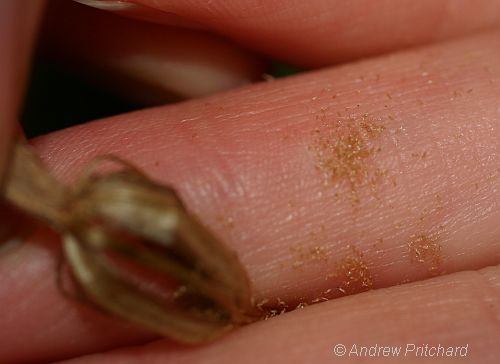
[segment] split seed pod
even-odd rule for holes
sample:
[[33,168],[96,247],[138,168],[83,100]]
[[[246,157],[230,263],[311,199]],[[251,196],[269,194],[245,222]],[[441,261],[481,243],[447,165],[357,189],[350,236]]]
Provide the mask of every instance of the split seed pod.
[[[7,199],[19,207],[48,221],[63,235],[63,248],[68,266],[83,298],[112,314],[136,323],[181,342],[196,343],[211,339],[239,325],[249,322],[252,307],[249,281],[245,271],[234,253],[223,244],[186,209],[173,189],[157,184],[133,167],[114,157],[101,159],[111,159],[122,166],[122,170],[101,174],[91,173],[80,181],[74,190],[67,190],[54,202],[54,195],[49,202],[33,203],[26,192],[36,190],[29,184],[36,183],[28,175],[34,171],[46,173],[40,163],[33,161],[34,155],[21,144],[15,154],[12,176],[6,192]],[[148,283],[162,281],[163,292],[150,288]],[[30,164],[35,166],[30,173],[26,168]],[[43,191],[46,186],[35,186]]]

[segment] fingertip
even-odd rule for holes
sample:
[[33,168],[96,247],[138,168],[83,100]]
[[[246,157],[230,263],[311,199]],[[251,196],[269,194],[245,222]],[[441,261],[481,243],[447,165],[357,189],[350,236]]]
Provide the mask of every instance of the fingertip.
[[[127,99],[147,105],[151,105],[203,96],[223,91],[259,80],[267,67],[260,57],[219,36],[205,32],[169,27],[127,19],[76,4],[65,2],[49,8],[48,16],[45,22],[43,44],[45,57],[81,74],[87,80],[112,91]],[[76,21],[80,22],[79,28],[73,27]]]

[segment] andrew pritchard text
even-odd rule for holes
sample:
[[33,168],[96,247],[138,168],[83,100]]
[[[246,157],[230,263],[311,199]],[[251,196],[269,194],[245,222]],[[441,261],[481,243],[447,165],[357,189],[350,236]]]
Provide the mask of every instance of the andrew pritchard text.
[[468,344],[464,346],[444,346],[440,344],[436,345],[430,345],[428,344],[420,345],[409,343],[404,346],[385,346],[381,345],[365,346],[354,344],[352,345],[347,353],[347,356],[352,357],[466,357],[468,353]]

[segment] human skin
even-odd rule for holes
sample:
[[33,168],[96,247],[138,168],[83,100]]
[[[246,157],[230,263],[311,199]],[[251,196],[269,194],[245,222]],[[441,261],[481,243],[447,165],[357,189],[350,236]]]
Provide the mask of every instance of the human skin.
[[[132,16],[136,12],[139,16],[143,10],[160,10],[154,21],[171,25],[173,18],[195,28],[206,28],[225,35],[246,45],[277,58],[306,66],[322,66],[386,52],[414,45],[419,45],[497,27],[499,19],[499,2],[484,0],[476,1],[425,0],[421,1],[401,0],[396,4],[391,0],[376,1],[362,0],[353,2],[341,0],[319,0],[306,2],[298,0],[281,0],[266,2],[254,0],[229,2],[222,0],[209,1],[195,0],[186,2],[167,0],[133,0],[126,2],[138,5],[137,9],[128,9],[125,13]],[[167,17],[162,21],[162,15]]]
[[[205,98],[128,114],[68,129],[34,140],[33,144],[56,176],[70,183],[92,156],[110,152],[133,162],[157,180],[174,186],[194,213],[237,252],[252,281],[258,302],[266,299],[279,308],[281,300],[291,307],[326,296],[334,299],[244,327],[211,344],[189,349],[161,339],[135,348],[127,345],[150,342],[154,337],[62,297],[54,281],[54,263],[58,250],[57,236],[41,227],[19,248],[2,257],[0,268],[0,299],[3,314],[0,320],[1,357],[10,362],[68,358],[123,347],[69,361],[89,363],[181,362],[249,362],[254,360],[284,362],[335,361],[333,345],[404,345],[411,343],[452,346],[469,345],[468,361],[494,364],[499,352],[500,293],[498,208],[500,115],[499,110],[500,55],[499,32],[492,31],[456,40],[395,53],[268,83],[261,83]],[[438,362],[442,359],[409,357],[405,362]],[[385,358],[365,358],[366,362],[382,362]],[[349,140],[355,148],[338,143]]]
[[17,117],[22,98],[23,86],[25,82],[29,57],[34,36],[44,1],[40,0],[33,1],[29,4],[17,1],[8,0],[0,2],[0,81],[0,109],[2,113],[0,120],[0,187],[3,183],[4,173],[7,166],[11,141],[15,132]]

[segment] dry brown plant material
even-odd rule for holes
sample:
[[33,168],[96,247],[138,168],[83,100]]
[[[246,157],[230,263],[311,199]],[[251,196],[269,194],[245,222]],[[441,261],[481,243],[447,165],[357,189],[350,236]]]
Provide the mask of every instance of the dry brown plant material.
[[344,295],[352,294],[369,290],[373,288],[373,278],[364,258],[364,254],[354,246],[350,246],[350,253],[340,261],[337,265],[335,273],[331,275],[331,278],[341,278],[342,282],[338,289]]
[[318,245],[312,246],[308,246],[298,245],[290,247],[290,251],[295,255],[296,259],[292,265],[293,269],[302,269],[304,265],[309,262],[320,263],[320,262],[325,263],[328,261],[329,255],[327,249],[323,246]]
[[[74,188],[68,188],[52,177],[41,162],[25,143],[18,142],[13,153],[13,160],[5,192],[6,200],[18,208],[46,223],[61,234],[65,259],[79,292],[87,302],[96,305],[107,312],[184,343],[197,343],[212,339],[232,328],[253,321],[253,308],[249,281],[246,273],[236,255],[223,244],[186,209],[173,189],[155,183],[134,167],[115,157],[101,157],[95,160]],[[106,161],[114,163],[120,169],[98,174],[96,169]]]
[[319,118],[321,123],[315,131],[314,144],[312,148],[316,152],[317,162],[316,168],[327,177],[326,183],[347,183],[351,191],[352,203],[359,203],[358,188],[371,182],[372,184],[384,173],[377,169],[373,170],[371,160],[381,149],[373,144],[386,129],[380,118],[375,118],[367,114],[350,116],[346,118],[336,117],[327,117],[324,112]]
[[442,257],[441,245],[436,234],[421,234],[412,236],[410,241],[408,244],[408,249],[411,262],[417,262],[427,267],[428,271],[433,275],[438,275],[441,273]]

